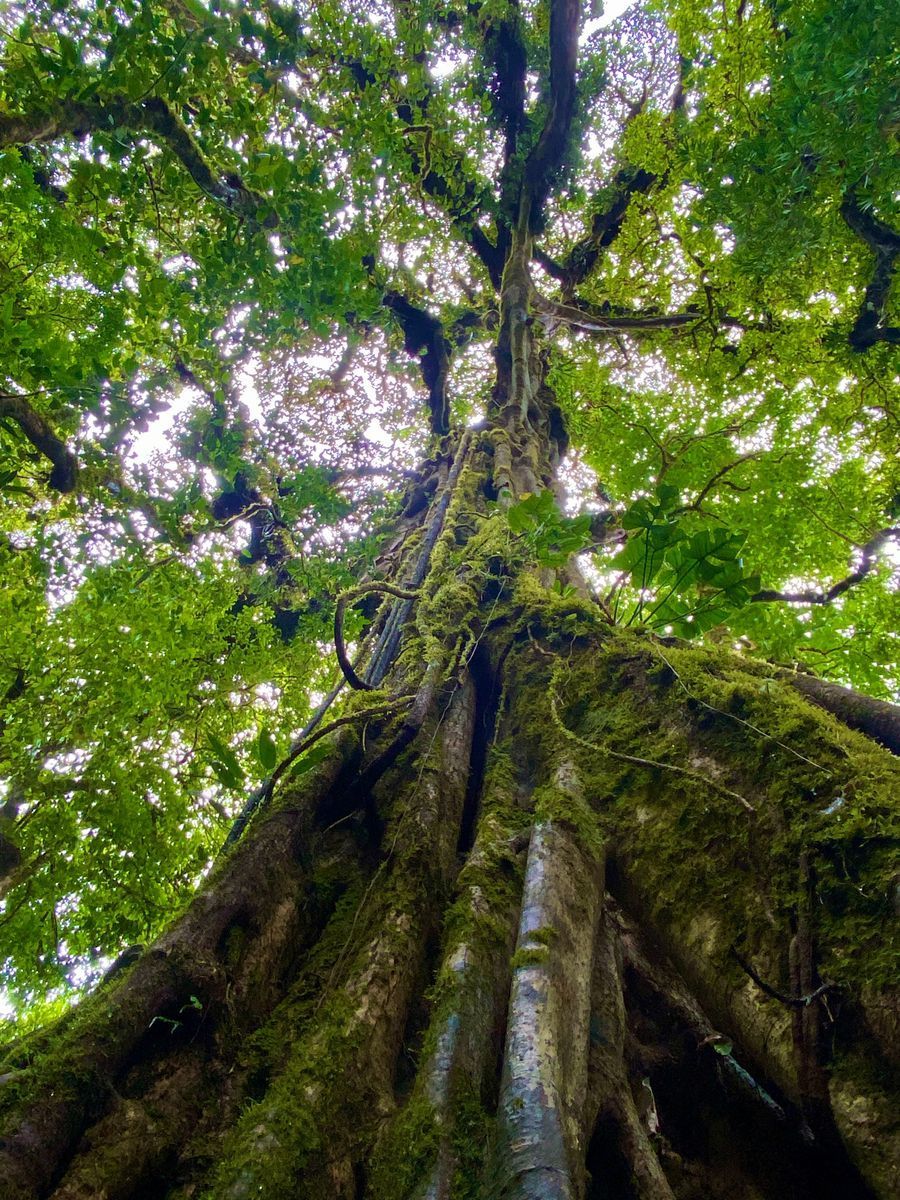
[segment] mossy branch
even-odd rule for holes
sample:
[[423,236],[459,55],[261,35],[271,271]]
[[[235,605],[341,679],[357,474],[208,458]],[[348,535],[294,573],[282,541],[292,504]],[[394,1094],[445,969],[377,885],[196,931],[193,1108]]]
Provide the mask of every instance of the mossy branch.
[[860,202],[852,188],[845,195],[839,211],[845,223],[872,251],[874,258],[871,278],[865,292],[863,301],[848,340],[855,351],[864,352],[880,341],[896,344],[900,341],[900,327],[884,324],[896,261],[900,253],[900,234],[878,218]]
[[673,675],[689,699],[710,711],[727,718],[746,728],[778,746],[801,761],[830,776],[831,772],[826,768],[793,748],[759,727],[732,713],[710,704],[694,694],[687,687],[679,673],[660,650],[654,646],[654,651]]

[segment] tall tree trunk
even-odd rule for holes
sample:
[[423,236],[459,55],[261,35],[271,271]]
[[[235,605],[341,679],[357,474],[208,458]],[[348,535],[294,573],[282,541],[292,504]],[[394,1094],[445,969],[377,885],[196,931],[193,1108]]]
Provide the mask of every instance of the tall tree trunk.
[[48,1032],[13,1048],[3,1068],[0,1180],[8,1200],[152,1197],[502,1197],[889,1196],[899,1146],[890,1071],[900,1052],[898,1009],[883,932],[893,914],[896,868],[874,826],[898,792],[896,760],[776,677],[730,653],[664,644],[641,630],[612,630],[589,600],[551,581],[511,536],[505,506],[552,483],[566,440],[530,312],[524,235],[516,235],[504,275],[496,386],[486,427],[443,442],[428,470],[440,477],[429,508],[402,523],[382,567],[393,583],[373,624],[368,657],[351,672],[363,687],[324,739],[329,753],[312,771],[283,777],[186,911],[156,943]]

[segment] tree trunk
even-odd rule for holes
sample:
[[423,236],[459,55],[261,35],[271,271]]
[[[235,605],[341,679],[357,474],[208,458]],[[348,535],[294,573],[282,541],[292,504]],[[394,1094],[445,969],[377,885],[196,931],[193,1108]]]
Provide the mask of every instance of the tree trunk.
[[551,582],[510,533],[507,503],[552,484],[566,440],[529,310],[525,247],[514,244],[504,276],[496,385],[487,426],[442,443],[428,470],[441,480],[428,509],[401,522],[381,568],[403,595],[386,594],[358,680],[367,684],[324,740],[329,754],[302,777],[285,774],[185,912],[152,947],[49,1031],[12,1049],[3,1068],[0,1177],[7,1200],[154,1197],[537,1198],[888,1197],[898,1153],[893,1069],[897,1066],[900,1021],[886,926],[895,915],[896,868],[879,825],[899,791],[893,755],[735,654],[665,644],[642,630],[613,630],[592,602]]

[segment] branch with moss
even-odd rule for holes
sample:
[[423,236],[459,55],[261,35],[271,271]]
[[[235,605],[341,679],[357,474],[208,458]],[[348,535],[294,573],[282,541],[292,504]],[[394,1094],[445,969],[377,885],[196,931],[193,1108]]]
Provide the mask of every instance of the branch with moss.
[[706,319],[705,315],[695,311],[671,314],[649,313],[620,314],[612,311],[598,315],[579,305],[567,304],[547,299],[536,293],[533,298],[534,307],[549,320],[563,324],[574,330],[598,334],[613,334],[623,332],[640,332],[683,327]]
[[900,342],[900,326],[891,326],[884,323],[895,264],[900,252],[900,234],[863,207],[852,189],[845,196],[840,208],[841,216],[850,229],[865,242],[874,255],[872,276],[865,292],[863,302],[849,337],[851,348],[862,353],[880,341],[896,344]]
[[440,320],[425,310],[416,306],[398,292],[392,290],[384,294],[383,303],[394,315],[403,332],[405,353],[418,357],[423,381],[428,389],[428,397],[431,431],[439,436],[449,432],[449,408],[447,392],[447,383],[450,367],[450,343],[446,337]]
[[485,57],[493,70],[489,92],[494,117],[502,126],[504,133],[504,157],[499,179],[500,198],[498,208],[497,234],[498,250],[505,255],[509,247],[511,228],[515,225],[521,184],[520,171],[521,164],[517,154],[521,135],[527,126],[526,106],[528,57],[523,34],[522,23],[517,8],[511,4],[499,20],[486,22],[483,32]]
[[[238,176],[231,174],[220,176],[215,173],[189,129],[161,98],[149,97],[135,103],[120,97],[112,97],[107,100],[60,105],[49,110],[16,115],[0,114],[0,148],[48,142],[67,136],[81,139],[95,133],[117,128],[134,133],[156,135],[180,161],[198,187],[233,213],[244,218],[255,218],[264,202],[261,197],[246,187]],[[263,222],[267,228],[278,223],[275,214],[268,212]]]

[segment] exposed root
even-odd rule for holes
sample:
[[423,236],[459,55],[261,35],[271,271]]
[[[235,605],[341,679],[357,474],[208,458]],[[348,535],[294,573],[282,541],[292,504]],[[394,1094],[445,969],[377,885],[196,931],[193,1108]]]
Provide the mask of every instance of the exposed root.
[[[525,1198],[575,1197],[582,1194],[585,1156],[583,1117],[586,1089],[590,1007],[590,969],[602,891],[602,867],[593,853],[582,848],[575,830],[561,821],[539,820],[532,831],[514,967],[498,1116],[498,1141],[494,1171],[498,1196]],[[570,763],[562,765],[553,786],[567,792],[579,786]]]
[[[344,980],[315,1009],[309,1026],[291,1047],[285,1068],[271,1083],[263,1099],[243,1116],[229,1140],[211,1194],[220,1199],[352,1196],[355,1170],[379,1123],[387,1118],[393,1106],[393,1076],[410,1005],[439,910],[452,878],[474,716],[471,684],[456,692],[444,720],[422,748],[423,758],[417,782],[404,796],[388,848],[387,870],[381,873],[377,895],[369,888],[362,899],[369,909],[350,926],[364,942],[352,956],[345,955]],[[437,763],[428,760],[432,747],[437,748]]]
[[[315,799],[331,790],[354,747],[347,739],[295,791],[292,811],[270,814],[253,839],[241,844],[213,875],[186,912],[123,976],[85,1001],[42,1042],[33,1062],[24,1054],[23,1068],[3,1094],[4,1117],[0,1147],[0,1174],[8,1200],[30,1200],[45,1195],[71,1157],[85,1128],[100,1117],[116,1094],[117,1082],[132,1064],[157,1055],[165,1044],[165,1030],[202,1014],[208,1034],[227,1011],[228,991],[241,976],[242,938],[267,928],[286,895],[298,896],[306,876],[302,858],[308,847]],[[296,909],[297,919],[281,926],[284,954],[303,936],[303,922],[316,919],[315,910]]]
[[524,815],[513,803],[503,755],[497,755],[498,769],[488,775],[474,846],[459,876],[459,894],[448,914],[446,926],[447,945],[435,985],[432,1016],[413,1093],[379,1146],[373,1174],[373,1194],[378,1197],[418,1197],[422,1200],[448,1200],[463,1179],[474,1187],[484,1147],[473,1124],[485,1125],[484,1105],[495,1100],[498,1031],[502,1028],[509,991],[510,960],[515,942],[521,892],[523,846],[517,841]]

